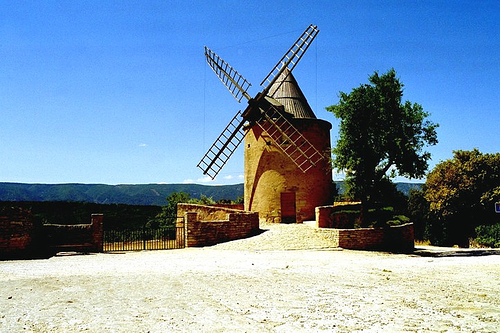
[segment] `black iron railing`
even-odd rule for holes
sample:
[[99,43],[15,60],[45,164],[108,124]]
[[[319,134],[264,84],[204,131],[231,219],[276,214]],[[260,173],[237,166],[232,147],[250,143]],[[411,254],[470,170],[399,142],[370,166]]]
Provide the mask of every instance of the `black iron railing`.
[[153,228],[144,226],[142,229],[132,230],[104,230],[104,237],[103,252],[117,251],[128,251],[151,250],[174,249],[185,248],[185,242],[184,227],[173,226]]

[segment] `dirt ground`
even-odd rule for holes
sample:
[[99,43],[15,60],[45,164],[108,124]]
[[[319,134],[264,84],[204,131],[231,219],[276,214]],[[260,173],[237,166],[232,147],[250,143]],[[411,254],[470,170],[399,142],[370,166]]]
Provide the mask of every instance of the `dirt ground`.
[[335,332],[500,332],[500,255],[435,257],[333,249],[308,226],[270,226],[259,236],[206,248],[86,255],[59,256],[43,260],[0,261],[0,332]]

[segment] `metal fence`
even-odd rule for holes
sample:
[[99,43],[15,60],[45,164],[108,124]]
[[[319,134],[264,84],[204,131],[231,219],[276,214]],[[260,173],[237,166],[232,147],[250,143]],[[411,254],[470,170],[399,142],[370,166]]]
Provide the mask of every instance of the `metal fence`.
[[104,235],[103,252],[122,251],[156,250],[170,249],[177,249],[185,247],[185,240],[184,227],[173,226],[153,228],[144,226],[142,229],[132,230],[105,230]]

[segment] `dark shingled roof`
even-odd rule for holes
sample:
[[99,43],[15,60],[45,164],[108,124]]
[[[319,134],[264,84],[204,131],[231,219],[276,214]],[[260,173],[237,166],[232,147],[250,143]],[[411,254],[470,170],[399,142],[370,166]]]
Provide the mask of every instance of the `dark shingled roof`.
[[291,72],[286,68],[275,83],[270,88],[268,95],[275,99],[283,105],[286,112],[293,114],[295,118],[308,118],[317,119]]

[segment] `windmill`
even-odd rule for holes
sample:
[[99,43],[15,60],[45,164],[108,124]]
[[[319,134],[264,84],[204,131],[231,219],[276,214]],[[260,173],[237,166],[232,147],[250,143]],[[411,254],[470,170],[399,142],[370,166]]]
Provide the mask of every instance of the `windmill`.
[[[323,166],[328,163],[323,151],[314,144],[298,129],[294,117],[277,98],[281,91],[291,85],[293,89],[300,91],[291,73],[314,39],[319,31],[316,26],[310,25],[302,34],[263,80],[260,85],[264,88],[253,99],[247,92],[251,84],[231,66],[206,46],[205,49],[206,61],[238,102],[244,97],[249,102],[244,112],[238,111],[197,165],[205,174],[214,179],[249,132],[256,133],[258,138],[265,137],[265,146],[257,152],[258,157],[255,162],[245,158],[245,164],[261,163],[264,150],[269,150],[271,146],[280,152],[280,164],[283,164],[281,157],[285,156],[289,164],[293,166],[294,174],[293,178],[297,178],[296,171],[308,175],[312,169],[317,169],[319,165]],[[253,205],[256,191],[256,187],[261,175],[265,170],[248,172],[245,167],[245,209],[249,210],[256,209]],[[279,171],[282,175],[285,171]],[[302,186],[294,186],[295,189]]]

